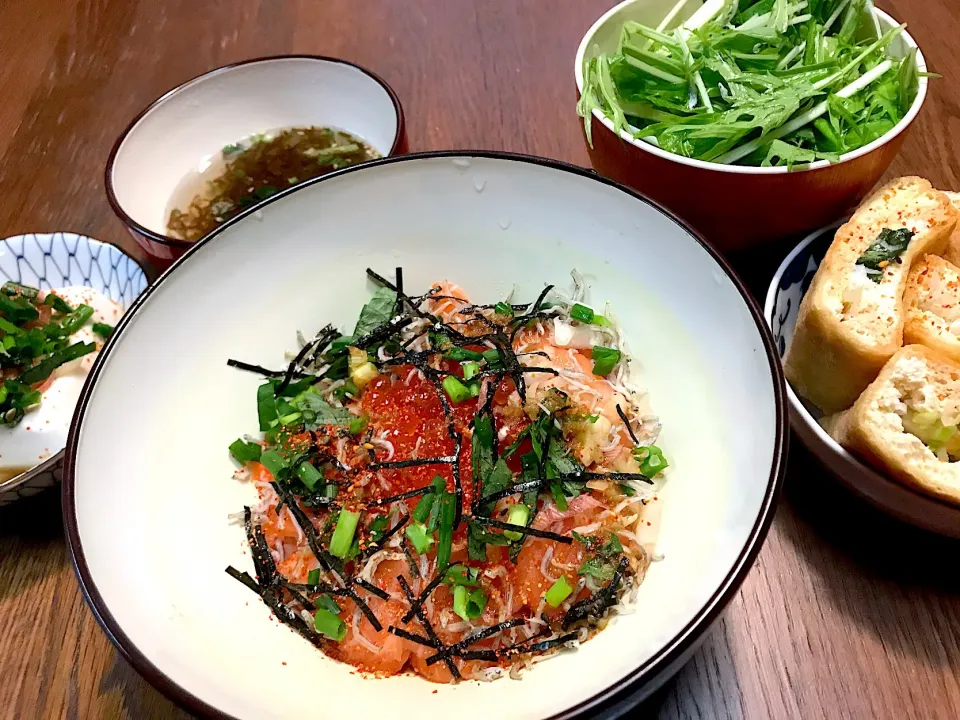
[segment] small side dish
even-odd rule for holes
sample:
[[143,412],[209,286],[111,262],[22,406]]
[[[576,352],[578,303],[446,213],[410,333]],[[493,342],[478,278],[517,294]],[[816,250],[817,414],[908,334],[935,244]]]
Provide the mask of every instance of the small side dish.
[[786,375],[797,391],[825,412],[836,412],[849,407],[903,343],[903,297],[910,267],[927,253],[943,253],[959,216],[947,197],[922,178],[908,177],[891,182],[874,193],[838,231],[801,304],[795,335],[783,361]]
[[838,232],[800,305],[795,333],[784,359],[785,372],[794,389],[826,414],[819,423],[839,444],[894,479],[932,497],[960,506],[960,365],[953,358],[960,329],[960,269],[938,255],[949,251],[960,214],[947,195],[936,190],[925,180],[913,177],[898,179],[878,190]]
[[119,305],[95,289],[87,287],[70,287],[46,291],[13,282],[5,282],[0,289],[0,368],[4,374],[0,392],[0,481],[8,480],[43,461],[62,449],[80,390],[97,352],[124,311]]
[[224,147],[213,156],[205,160],[200,168],[183,179],[171,196],[167,225],[168,234],[183,240],[196,241],[242,211],[289,187],[340,168],[380,157],[379,153],[359,137],[342,130],[326,127],[309,126],[259,133]]
[[903,29],[898,25],[881,34],[871,0],[754,0],[707,3],[679,28],[667,29],[685,2],[681,1],[657,28],[630,21],[623,23],[618,50],[585,59],[579,114],[583,117],[589,143],[594,109],[598,109],[613,122],[616,135],[623,131],[677,155],[715,163],[765,167],[807,164],[822,160],[838,161],[841,155],[862,148],[890,132],[905,118],[919,92],[916,47],[902,60],[888,54],[888,47]]
[[278,617],[330,656],[382,677],[410,670],[436,683],[513,676],[534,659],[580,643],[605,627],[638,588],[652,559],[659,508],[657,492],[668,464],[656,441],[661,428],[632,372],[625,343],[609,308],[601,314],[584,303],[584,286],[574,272],[575,289],[568,297],[548,285],[534,302],[473,304],[460,287],[444,281],[420,295],[407,295],[399,268],[394,283],[368,270],[379,286],[348,336],[329,325],[302,345],[286,369],[274,371],[232,359],[229,365],[267,377],[256,393],[261,438],[239,438],[229,449],[258,490],[259,503],[238,513],[251,549],[256,576],[229,566],[227,572],[262,598]]

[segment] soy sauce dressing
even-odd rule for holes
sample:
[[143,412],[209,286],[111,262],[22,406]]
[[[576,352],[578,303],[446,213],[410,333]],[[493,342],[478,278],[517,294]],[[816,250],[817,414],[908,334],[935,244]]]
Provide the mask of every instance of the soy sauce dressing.
[[173,237],[190,241],[198,240],[229,219],[255,204],[289,187],[335,170],[379,157],[379,153],[355,135],[335,128],[310,126],[289,128],[254,135],[223,148],[180,182],[171,197],[167,210],[167,233]]

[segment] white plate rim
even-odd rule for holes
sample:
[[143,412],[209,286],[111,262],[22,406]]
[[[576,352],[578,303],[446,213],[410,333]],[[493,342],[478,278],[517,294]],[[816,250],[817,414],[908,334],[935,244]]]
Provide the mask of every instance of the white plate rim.
[[285,190],[231,219],[187,250],[136,301],[125,314],[99,355],[81,394],[67,442],[62,491],[62,508],[65,534],[71,561],[85,599],[99,625],[121,655],[154,687],[185,710],[202,717],[237,720],[180,686],[155,666],[120,627],[97,588],[86,561],[80,539],[75,492],[77,455],[81,428],[91,395],[106,361],[131,322],[156,290],[181,266],[188,262],[200,247],[216,241],[227,228],[246,219],[270,203],[321,182],[384,165],[440,159],[464,161],[483,159],[530,164],[576,175],[608,186],[648,205],[679,225],[704,249],[733,284],[750,313],[761,340],[770,371],[775,404],[775,439],[768,481],[754,524],[731,569],[691,621],[657,652],[623,679],[547,720],[616,717],[640,701],[646,681],[654,679],[685,658],[720,615],[739,588],[753,564],[772,523],[785,480],[789,437],[785,381],[773,336],[759,305],[725,259],[690,225],[649,198],[581,166],[536,156],[488,150],[445,150],[386,157],[330,173]]

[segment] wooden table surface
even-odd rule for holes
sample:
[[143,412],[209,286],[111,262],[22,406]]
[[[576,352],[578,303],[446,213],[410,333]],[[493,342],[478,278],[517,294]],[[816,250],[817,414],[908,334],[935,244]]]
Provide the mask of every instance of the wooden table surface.
[[[484,148],[517,151],[588,164],[573,106],[572,61],[580,36],[613,0],[93,0],[2,0],[0,16],[0,237],[30,231],[73,230],[136,249],[107,204],[101,179],[110,145],[136,112],[164,91],[203,71],[245,58],[293,52],[340,56],[373,69],[394,86],[405,108],[411,150]],[[847,494],[794,442],[785,496],[760,557],[722,620],[688,666],[640,709],[639,715],[673,718],[959,718],[960,708],[960,543],[935,538],[890,520]],[[65,551],[57,494],[27,500],[0,512],[0,716],[12,718],[177,718],[185,715],[144,682],[113,649],[84,603]],[[960,56],[956,51],[960,14],[958,0],[877,0],[910,27],[932,67],[942,75],[891,173],[923,174],[943,188],[960,188]],[[763,288],[771,270],[751,271],[756,288]],[[785,254],[783,247],[772,250],[767,263]]]

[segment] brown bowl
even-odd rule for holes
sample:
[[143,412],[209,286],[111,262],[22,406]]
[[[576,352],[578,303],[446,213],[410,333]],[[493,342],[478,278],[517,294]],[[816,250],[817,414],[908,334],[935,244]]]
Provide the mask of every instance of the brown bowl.
[[[402,108],[394,91],[378,76],[349,62],[331,58],[299,55],[256,59],[215,69],[174,88],[143,110],[117,140],[106,165],[105,188],[113,209],[158,269],[164,269],[196,243],[167,235],[168,204],[179,183],[224,146],[257,133],[297,126],[331,126],[351,132],[368,143],[384,157],[407,151]],[[256,213],[259,203],[246,211]]]
[[[593,146],[587,143],[592,165],[598,173],[632,187],[670,209],[692,225],[722,252],[733,251],[803,233],[829,224],[856,207],[880,179],[898,153],[908,130],[926,98],[927,78],[921,77],[917,96],[906,116],[893,130],[867,146],[841,156],[839,163],[821,161],[801,168],[736,166],[705,162],[670,153],[626,133],[616,136],[612,122],[596,109],[592,121]],[[606,13],[584,36],[576,57],[576,75],[578,98],[583,86],[583,62],[588,53],[616,50],[623,23],[629,19],[656,26],[666,12],[664,0],[627,0]],[[904,31],[892,44],[891,52],[901,55],[917,45]],[[889,15],[876,11],[882,29],[898,25]],[[681,21],[695,10],[698,3],[688,3],[690,9],[676,19]],[[918,51],[917,62],[921,72],[927,70],[922,56]]]

